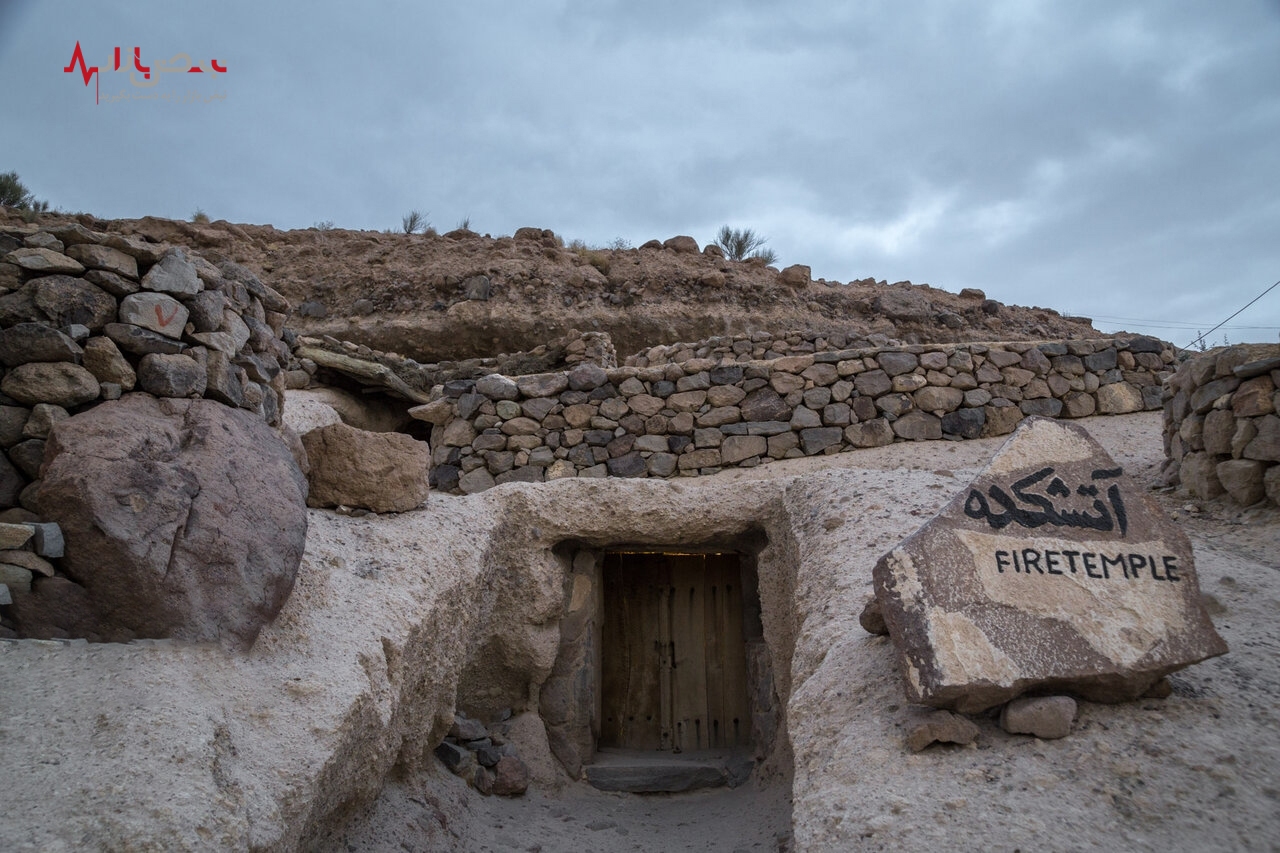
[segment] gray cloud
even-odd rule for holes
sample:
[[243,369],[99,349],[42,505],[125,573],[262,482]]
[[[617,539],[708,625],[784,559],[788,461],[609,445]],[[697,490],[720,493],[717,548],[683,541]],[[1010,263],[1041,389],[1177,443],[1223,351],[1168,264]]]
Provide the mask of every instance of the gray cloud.
[[[468,214],[474,226],[497,234],[533,223],[594,242],[691,234],[705,242],[725,222],[764,232],[785,263],[804,262],[827,279],[908,278],[952,290],[979,286],[998,299],[1126,320],[1099,326],[1146,329],[1183,344],[1193,332],[1131,321],[1177,321],[1207,329],[1280,276],[1279,146],[1280,4],[1258,0],[1212,6],[1190,2],[987,3],[977,8],[942,2],[645,4],[580,0],[519,4],[384,4],[372,8],[322,2],[180,7],[151,1],[113,10],[89,3],[0,5],[0,73],[14,92],[2,137],[10,168],[53,204],[106,216],[189,215],[197,205],[216,217],[302,228],[324,219],[349,227],[392,228],[413,207],[446,229]],[[226,103],[204,105],[119,104],[95,107],[84,86],[61,71],[77,38],[98,59],[119,44],[163,59],[167,51],[227,57]],[[1279,291],[1236,321],[1240,338],[1273,340],[1280,329]]]

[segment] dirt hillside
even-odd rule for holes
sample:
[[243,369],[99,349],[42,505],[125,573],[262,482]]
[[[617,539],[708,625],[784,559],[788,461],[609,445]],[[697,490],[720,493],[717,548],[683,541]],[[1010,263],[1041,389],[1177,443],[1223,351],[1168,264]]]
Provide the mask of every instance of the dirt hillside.
[[530,350],[570,330],[610,332],[620,357],[651,346],[751,331],[809,331],[852,338],[878,334],[910,343],[1098,337],[1088,318],[1067,318],[1052,310],[1002,305],[975,289],[952,293],[922,284],[877,282],[873,277],[846,283],[808,279],[807,269],[776,269],[755,261],[730,261],[686,238],[650,241],[639,248],[589,248],[539,228],[520,228],[514,236],[489,236],[459,229],[442,235],[320,229],[281,231],[269,225],[199,224],[154,218],[105,221],[82,214],[75,218],[92,229],[140,235],[152,241],[192,246],[214,262],[229,258],[248,267],[292,301],[295,311],[289,325],[301,333],[328,334],[426,362]]

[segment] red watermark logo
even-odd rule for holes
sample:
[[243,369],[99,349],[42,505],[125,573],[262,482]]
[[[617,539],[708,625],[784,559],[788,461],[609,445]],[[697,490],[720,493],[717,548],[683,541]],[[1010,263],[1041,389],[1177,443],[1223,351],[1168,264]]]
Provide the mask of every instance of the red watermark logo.
[[[88,65],[81,44],[77,41],[69,62],[63,69],[64,73],[80,72],[86,88],[93,79],[95,86],[95,103],[102,103],[99,84],[102,73],[129,73],[132,86],[137,89],[149,89],[158,85],[163,78],[159,75],[172,73],[201,74],[216,75],[227,74],[227,67],[216,59],[209,59],[205,64],[193,63],[191,56],[185,53],[176,54],[167,61],[157,61],[150,65],[143,65],[140,47],[133,47],[132,69],[126,59],[122,65],[122,49],[117,46],[106,66]],[[226,94],[204,96],[192,91],[176,96],[172,91],[133,93],[123,89],[118,96],[107,95],[107,101],[136,100],[164,100],[172,102],[188,102],[225,100]]]

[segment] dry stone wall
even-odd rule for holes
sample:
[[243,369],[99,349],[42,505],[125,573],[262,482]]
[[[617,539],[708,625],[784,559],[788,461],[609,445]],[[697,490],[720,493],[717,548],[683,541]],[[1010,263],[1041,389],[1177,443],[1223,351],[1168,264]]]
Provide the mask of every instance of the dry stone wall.
[[1224,494],[1245,507],[1266,500],[1280,505],[1280,379],[1280,346],[1253,344],[1211,350],[1186,361],[1168,381],[1168,399],[1164,406],[1163,438],[1167,458],[1165,477],[1170,486],[1180,484],[1197,497],[1212,499]]
[[975,438],[1008,434],[1027,415],[1070,418],[1160,409],[1164,382],[1174,367],[1173,347],[1153,338],[929,345],[821,351],[761,360],[738,360],[744,353],[611,369],[585,364],[565,372],[510,377],[494,374],[475,380],[454,380],[434,389],[434,400],[409,410],[414,417],[432,423],[432,488],[471,493],[510,481],[537,482],[565,477],[673,477],[714,473],[726,467],[750,467],[781,459],[827,454],[909,440]]
[[712,337],[701,341],[656,345],[625,359],[625,366],[643,367],[669,363],[680,363],[697,358],[731,359],[739,362],[771,360],[788,356],[825,352],[835,352],[851,349],[870,349],[900,346],[904,343],[883,334],[872,334],[862,338],[839,334],[826,334],[809,331],[793,331],[776,334],[761,330],[752,332]]
[[[197,255],[137,237],[91,231],[78,223],[48,227],[12,226],[0,230],[0,450],[0,522],[40,523],[36,497],[51,431],[61,421],[123,395],[137,394],[158,398],[208,399],[255,414],[274,427],[279,424],[285,383],[281,365],[287,363],[291,353],[283,338],[289,302],[243,267],[228,261],[217,266]],[[0,583],[27,593],[33,575],[65,580],[54,563],[25,566],[31,560],[16,554],[0,572]],[[8,605],[11,591],[0,585],[0,604]],[[0,637],[11,629],[0,612]]]

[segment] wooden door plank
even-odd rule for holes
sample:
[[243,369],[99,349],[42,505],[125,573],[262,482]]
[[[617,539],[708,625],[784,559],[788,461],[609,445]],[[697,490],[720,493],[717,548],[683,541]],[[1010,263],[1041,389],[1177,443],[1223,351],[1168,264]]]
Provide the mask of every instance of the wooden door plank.
[[665,564],[660,555],[635,555],[628,560],[627,575],[632,590],[633,614],[631,632],[633,653],[628,682],[625,747],[658,750],[661,746],[661,697],[659,648],[662,641],[660,630],[660,606],[668,580]]
[[702,555],[680,556],[672,572],[674,589],[672,625],[675,662],[673,675],[674,693],[673,719],[674,747],[677,751],[704,749],[706,745],[705,607],[703,599],[705,588],[705,567]]
[[672,632],[671,619],[672,615],[673,569],[670,555],[657,555],[658,566],[654,568],[659,593],[658,642],[655,647],[659,660],[659,749],[670,751],[673,739],[672,712],[673,691],[672,687],[673,665]]
[[715,560],[715,572],[721,580],[724,592],[722,618],[723,631],[722,702],[724,717],[725,746],[743,746],[750,742],[750,712],[745,652],[744,619],[744,603],[739,560],[735,555],[719,555]]
[[704,635],[706,664],[705,669],[707,704],[707,742],[709,747],[716,748],[723,746],[724,723],[724,697],[723,692],[724,646],[723,625],[724,593],[722,578],[708,566],[705,599],[705,626]]
[[622,586],[621,555],[607,552],[602,563],[602,580],[604,608],[601,621],[601,702],[600,745],[606,747],[621,747],[623,743],[623,725],[628,675],[631,663],[631,651],[628,644],[627,609],[624,604],[625,592]]

